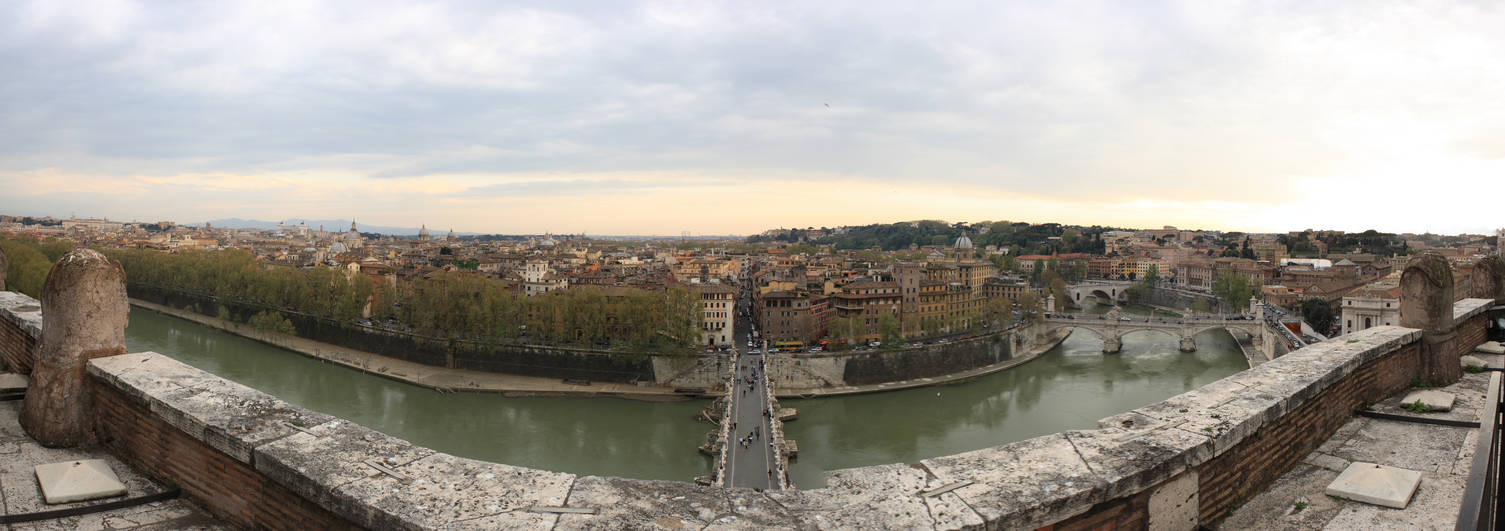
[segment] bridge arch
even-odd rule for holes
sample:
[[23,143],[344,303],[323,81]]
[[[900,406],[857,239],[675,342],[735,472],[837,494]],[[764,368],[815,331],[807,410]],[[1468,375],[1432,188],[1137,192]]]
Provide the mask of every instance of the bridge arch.
[[1245,327],[1235,326],[1231,326],[1220,324],[1211,324],[1209,325],[1202,325],[1191,328],[1188,337],[1192,337],[1204,332],[1212,330],[1223,330],[1232,335],[1237,331],[1248,337],[1254,337],[1258,332],[1252,331]]
[[1143,328],[1127,328],[1118,335],[1121,337],[1126,337],[1130,335],[1143,332],[1154,333],[1159,333],[1174,339],[1182,339],[1183,337],[1179,331],[1163,328],[1157,328],[1145,327]]
[[1092,327],[1073,324],[1058,323],[1048,328],[1048,331],[1066,330],[1073,331],[1081,330],[1089,332],[1105,342],[1112,338],[1111,334],[1107,334],[1103,331]]

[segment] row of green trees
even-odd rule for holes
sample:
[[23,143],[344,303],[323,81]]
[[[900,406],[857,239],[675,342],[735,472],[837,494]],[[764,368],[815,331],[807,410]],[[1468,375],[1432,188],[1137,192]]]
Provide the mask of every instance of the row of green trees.
[[692,346],[699,342],[700,304],[695,294],[681,287],[675,287],[663,292],[629,289],[609,294],[595,286],[585,286],[528,297],[520,295],[503,283],[473,273],[449,272],[427,278],[378,284],[371,314],[380,321],[397,321],[424,335],[494,342],[506,342],[524,339],[551,344],[570,344],[594,347],[670,350]]
[[339,321],[352,321],[360,319],[374,291],[374,282],[362,275],[349,275],[342,269],[320,267],[309,269],[264,266],[246,251],[236,249],[206,252],[192,251],[169,253],[139,249],[106,250],[106,255],[122,264],[129,284],[183,292],[209,298],[216,298]]
[[[694,294],[680,287],[662,293],[631,289],[610,296],[596,287],[583,287],[526,298],[502,282],[469,272],[442,272],[431,277],[410,280],[376,279],[340,268],[297,269],[260,264],[250,254],[240,250],[169,253],[147,250],[123,249],[106,252],[124,266],[129,284],[179,292],[240,304],[248,304],[279,312],[291,312],[349,324],[370,315],[379,325],[429,337],[500,343],[523,341],[548,344],[641,349],[678,350],[699,343],[700,303]],[[269,316],[258,317],[257,328],[283,330],[286,326]]]
[[40,240],[30,237],[20,237],[14,238],[0,237],[0,246],[6,254],[8,263],[7,271],[6,290],[19,292],[35,298],[39,298],[47,275],[52,265],[64,254],[74,247],[72,243],[64,240],[52,239]]

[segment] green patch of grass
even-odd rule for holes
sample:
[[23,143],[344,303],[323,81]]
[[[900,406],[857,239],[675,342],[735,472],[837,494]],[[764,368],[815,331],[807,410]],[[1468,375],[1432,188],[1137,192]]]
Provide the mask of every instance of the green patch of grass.
[[1308,505],[1306,502],[1296,502],[1294,505],[1297,511],[1300,511],[1305,509]]
[[1352,343],[1356,343],[1359,341],[1355,339],[1350,339],[1345,342],[1350,344]]
[[1407,410],[1416,413],[1427,413],[1433,410],[1419,399],[1413,403],[1407,404],[1403,408]]
[[1419,389],[1426,389],[1430,387],[1426,385],[1418,378],[1413,378],[1408,387]]
[[1475,373],[1475,374],[1484,372],[1486,369],[1483,367],[1471,365],[1463,368],[1464,371],[1470,373]]

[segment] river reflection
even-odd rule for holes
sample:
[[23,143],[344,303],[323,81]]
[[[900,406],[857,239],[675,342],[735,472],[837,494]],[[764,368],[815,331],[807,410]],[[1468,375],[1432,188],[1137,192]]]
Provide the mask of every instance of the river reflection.
[[126,344],[131,352],[151,350],[276,396],[297,405],[350,420],[394,436],[447,453],[484,460],[573,473],[687,481],[710,472],[710,462],[696,450],[713,426],[692,419],[707,402],[650,403],[616,399],[560,398],[509,398],[494,394],[446,394],[358,372],[151,311],[132,308]]
[[1095,427],[1099,419],[1155,402],[1230,375],[1248,366],[1237,344],[1226,332],[1212,331],[1197,335],[1198,352],[1179,353],[1177,339],[1159,332],[1137,332],[1124,335],[1122,354],[1102,355],[1102,341],[1090,332],[1074,332],[1059,346],[1034,361],[973,382],[958,385],[833,398],[784,401],[783,406],[799,408],[800,420],[786,424],[786,435],[799,443],[800,454],[791,470],[800,488],[816,488],[824,484],[823,471],[884,463],[907,462],[968,451],[1062,431]]
[[[343,368],[148,310],[132,309],[126,344],[131,352],[152,350],[276,396],[296,405],[337,416],[442,452],[484,460],[573,473],[685,481],[710,472],[710,461],[695,450],[712,426],[692,419],[707,402],[652,403],[613,399],[557,398],[509,398],[493,394],[444,394]],[[797,441],[801,450],[790,471],[800,488],[820,487],[826,470],[917,460],[977,449],[1069,429],[1092,428],[1098,419],[1158,401],[1246,368],[1236,343],[1221,331],[1197,335],[1198,352],[1179,353],[1176,339],[1162,333],[1138,332],[1125,335],[1122,354],[1102,355],[1100,340],[1089,332],[1072,333],[1062,344],[1034,361],[966,384],[874,394],[784,402],[800,410],[800,419],[785,425],[789,437]]]

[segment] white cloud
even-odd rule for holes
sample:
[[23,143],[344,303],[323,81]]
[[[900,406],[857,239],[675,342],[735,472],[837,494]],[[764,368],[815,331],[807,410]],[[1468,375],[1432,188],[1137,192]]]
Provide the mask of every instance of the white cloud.
[[[1456,222],[1393,213],[1409,199],[1442,195],[1408,192],[1417,176],[1468,186],[1490,186],[1505,148],[1496,138],[1505,128],[1505,66],[1495,57],[1504,44],[1505,5],[1485,3],[1348,2],[1292,5],[1189,2],[1148,3],[946,4],[648,2],[625,6],[542,4],[359,2],[223,2],[196,4],[100,1],[86,5],[36,2],[0,5],[0,76],[27,81],[0,86],[0,172],[9,187],[35,191],[31,205],[83,205],[52,185],[48,172],[119,181],[125,189],[151,191],[163,200],[127,206],[98,195],[92,206],[149,218],[157,207],[192,213],[209,204],[228,209],[209,217],[291,209],[294,203],[328,210],[424,208],[401,200],[415,186],[451,191],[510,182],[571,183],[652,174],[666,180],[735,177],[760,196],[823,199],[825,193],[927,190],[909,199],[935,202],[934,208],[869,198],[891,211],[998,218],[977,197],[998,197],[1002,208],[1034,211],[1008,198],[1034,198],[1061,208],[1035,219],[1111,224],[1162,223],[1280,229],[1327,223],[1346,227],[1406,223],[1483,228],[1497,224],[1480,211],[1438,211]],[[673,193],[626,193],[607,211],[676,212],[686,186]],[[762,208],[734,231],[753,232],[802,213]],[[305,196],[246,194],[193,203],[234,186],[311,191]],[[809,210],[848,220],[867,215],[847,201]],[[474,230],[511,230],[478,210]],[[1358,199],[1392,208],[1347,207]],[[679,232],[681,222],[666,222],[658,231]]]

